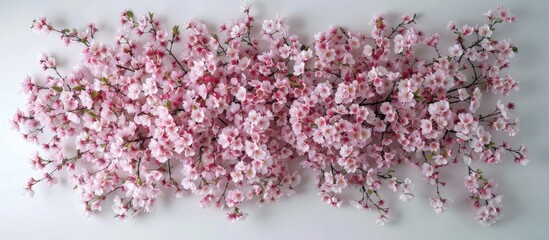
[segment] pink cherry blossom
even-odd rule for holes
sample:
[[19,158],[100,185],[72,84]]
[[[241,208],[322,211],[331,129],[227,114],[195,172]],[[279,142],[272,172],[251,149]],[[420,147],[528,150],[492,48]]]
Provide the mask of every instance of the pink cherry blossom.
[[458,57],[462,55],[463,54],[463,50],[459,44],[455,44],[455,45],[451,47],[448,49],[449,57]]
[[446,211],[449,205],[452,200],[450,199],[446,199],[438,197],[435,197],[430,199],[431,206],[432,206],[437,214],[440,214]]
[[[258,22],[251,14],[250,3],[241,7],[241,18],[220,25],[218,32],[210,32],[202,22],[190,21],[184,25],[166,26],[152,13],[136,16],[129,9],[120,14],[120,28],[113,42],[99,42],[94,39],[100,30],[92,23],[80,29],[57,28],[44,17],[32,21],[32,28],[39,32],[59,34],[60,43],[71,48],[81,47],[82,58],[66,74],[59,65],[65,58],[42,54],[38,61],[47,76],[35,78],[25,77],[21,86],[28,97],[26,109],[17,111],[10,123],[27,140],[40,146],[41,150],[28,161],[39,177],[29,179],[23,189],[24,194],[32,196],[36,185],[41,182],[54,186],[65,173],[83,203],[83,215],[100,212],[109,201],[116,218],[121,219],[151,211],[172,191],[177,199],[188,194],[199,195],[199,206],[228,210],[227,219],[231,221],[245,220],[248,214],[241,210],[251,202],[260,205],[293,195],[301,180],[299,166],[312,173],[321,201],[333,207],[341,207],[348,203],[361,210],[371,210],[378,214],[377,224],[388,224],[392,211],[386,200],[385,187],[396,194],[403,203],[414,198],[414,185],[404,173],[408,167],[420,172],[431,188],[432,196],[429,200],[436,213],[444,213],[452,201],[446,197],[446,167],[466,168],[465,187],[477,221],[488,226],[502,217],[502,196],[498,192],[496,181],[485,176],[480,166],[500,163],[509,157],[521,166],[529,163],[526,145],[515,148],[493,136],[496,131],[513,137],[519,130],[519,120],[512,116],[515,105],[499,99],[519,89],[519,83],[507,72],[518,49],[511,40],[495,38],[499,24],[516,22],[516,17],[503,7],[485,13],[485,23],[458,26],[451,21],[447,26],[452,38],[446,39],[447,34],[427,33],[416,25],[416,15],[403,15],[400,23],[393,24],[381,13],[371,17],[369,32],[359,32],[334,26],[314,35],[312,42],[303,42],[290,28],[284,17]],[[65,151],[65,142],[75,142],[73,151]],[[498,99],[494,107],[484,99]]]
[[491,37],[491,36],[493,32],[487,24],[486,24],[482,26],[480,26],[478,32],[479,30],[479,35],[482,37]]
[[427,163],[424,163],[422,166],[422,175],[427,178],[431,177],[433,175],[434,171],[434,170],[433,166]]

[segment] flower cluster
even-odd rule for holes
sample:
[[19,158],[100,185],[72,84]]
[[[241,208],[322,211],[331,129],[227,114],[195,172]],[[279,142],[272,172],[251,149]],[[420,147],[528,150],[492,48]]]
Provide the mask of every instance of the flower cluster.
[[[315,173],[315,182],[323,202],[338,207],[348,202],[360,209],[374,209],[379,213],[378,224],[384,224],[390,219],[390,211],[381,195],[383,187],[398,193],[403,203],[412,199],[414,185],[408,177],[398,178],[396,172],[406,166],[417,168],[425,180],[435,188],[435,196],[429,200],[436,213],[443,213],[452,201],[441,194],[441,188],[446,186],[440,170],[451,165],[464,165],[469,169],[465,184],[480,222],[489,225],[502,216],[501,195],[494,193],[496,182],[486,179],[475,165],[499,163],[509,152],[520,165],[528,164],[525,146],[515,149],[492,138],[491,132],[500,131],[512,136],[518,131],[518,119],[512,119],[509,113],[516,105],[499,101],[492,112],[483,113],[482,94],[505,95],[518,89],[518,83],[505,71],[518,49],[508,40],[500,40],[492,37],[498,23],[515,21],[516,17],[502,7],[486,13],[487,24],[458,27],[451,22],[447,28],[457,36],[447,51],[439,48],[439,34],[427,36],[415,27],[416,16],[404,15],[400,24],[390,28],[382,14],[372,17],[370,34],[333,27],[316,35],[310,46],[301,42],[297,35],[290,35],[287,22],[281,17],[264,21],[258,30],[248,4],[241,9],[245,17],[220,26],[219,35],[209,32],[204,24],[195,21],[166,29],[152,13],[137,18],[129,9],[120,15],[121,26],[113,44],[101,43],[93,39],[98,29],[92,23],[83,30],[57,29],[44,18],[35,20],[32,27],[41,33],[57,32],[65,45],[83,44],[81,59],[68,75],[61,74],[53,57],[43,54],[39,61],[44,71],[52,74],[38,81],[29,77],[23,81],[23,88],[28,97],[28,108],[15,114],[13,125],[27,140],[41,145],[42,151],[31,158],[32,167],[45,173],[42,178],[29,180],[24,192],[32,195],[34,186],[43,180],[49,185],[56,183],[59,170],[67,171],[84,204],[84,214],[100,211],[105,201],[112,198],[115,217],[122,219],[137,213],[152,211],[163,192],[173,191],[177,197],[190,193],[201,196],[200,207],[231,208],[227,216],[231,220],[242,220],[248,215],[240,210],[244,202],[253,201],[259,204],[278,200],[284,195],[292,195],[300,179],[295,162]],[[420,48],[431,49],[434,55],[424,56],[415,52]],[[63,145],[75,141],[75,150],[69,155]],[[358,191],[358,198],[346,199],[353,191]]]

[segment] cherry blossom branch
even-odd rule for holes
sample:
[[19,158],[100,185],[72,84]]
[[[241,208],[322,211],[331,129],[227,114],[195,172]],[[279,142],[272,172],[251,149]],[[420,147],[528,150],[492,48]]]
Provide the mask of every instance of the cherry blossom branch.
[[[323,202],[337,208],[349,203],[360,209],[375,209],[379,215],[376,223],[383,225],[389,221],[391,210],[379,193],[386,188],[399,195],[400,201],[407,202],[413,198],[414,184],[397,169],[411,167],[419,169],[424,180],[435,187],[435,194],[429,201],[436,213],[443,213],[453,201],[440,194],[446,183],[441,174],[442,169],[463,163],[469,167],[464,181],[478,221],[489,226],[501,217],[501,195],[495,193],[495,182],[484,177],[481,169],[473,170],[472,164],[502,162],[508,153],[520,166],[528,163],[526,146],[514,148],[503,142],[498,145],[491,135],[497,131],[513,136],[518,132],[518,120],[510,117],[515,104],[498,101],[493,112],[479,113],[484,94],[505,96],[518,89],[518,82],[506,73],[519,49],[508,40],[492,37],[496,24],[515,21],[516,17],[502,7],[486,13],[487,23],[473,26],[449,24],[448,28],[455,36],[447,52],[439,48],[440,34],[427,35],[416,26],[416,16],[403,15],[401,22],[392,27],[383,14],[373,16],[370,22],[372,29],[364,33],[334,26],[315,35],[313,43],[305,43],[290,33],[286,20],[281,17],[265,21],[258,27],[248,5],[243,5],[241,18],[220,26],[217,33],[209,32],[204,24],[190,20],[180,32],[179,24],[167,29],[151,12],[139,17],[127,9],[120,14],[120,28],[113,44],[99,43],[93,39],[98,29],[91,23],[83,31],[54,28],[44,17],[34,20],[32,26],[35,31],[57,33],[65,45],[75,42],[82,43],[82,59],[65,75],[59,73],[56,58],[43,54],[38,61],[47,76],[41,81],[27,77],[21,86],[28,97],[26,109],[17,111],[11,124],[25,139],[40,146],[42,151],[31,158],[31,167],[44,173],[42,178],[29,180],[24,191],[32,196],[34,184],[43,181],[53,185],[56,181],[55,173],[66,170],[85,204],[84,215],[96,212],[112,197],[114,216],[119,219],[153,210],[165,191],[174,191],[177,198],[187,193],[201,196],[200,206],[231,209],[225,214],[230,221],[245,220],[244,203],[251,201],[261,204],[292,195],[301,178],[293,163],[297,162],[316,175],[315,184]],[[64,142],[75,142],[77,155],[72,158],[64,158]],[[430,54],[417,52],[419,45],[435,49]],[[361,197],[349,201],[347,192],[356,193],[357,189]],[[43,133],[54,136],[42,142],[39,138]]]

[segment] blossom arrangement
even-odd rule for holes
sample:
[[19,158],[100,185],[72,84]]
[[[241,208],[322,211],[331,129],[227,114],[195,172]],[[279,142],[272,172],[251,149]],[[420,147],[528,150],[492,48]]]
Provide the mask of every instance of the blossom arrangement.
[[[497,39],[492,36],[498,24],[515,21],[516,17],[503,7],[485,13],[487,23],[473,26],[449,24],[448,28],[455,36],[449,49],[439,48],[439,34],[426,35],[415,27],[416,15],[403,15],[399,25],[390,28],[383,14],[372,16],[370,33],[354,32],[338,26],[315,35],[313,44],[303,44],[297,35],[291,35],[283,17],[265,21],[259,27],[250,13],[250,4],[241,8],[245,17],[220,26],[218,33],[210,33],[203,23],[192,21],[183,26],[164,27],[152,12],[138,18],[128,9],[120,15],[120,25],[114,43],[108,44],[93,40],[99,29],[92,23],[82,30],[55,28],[45,17],[34,20],[31,28],[43,33],[56,32],[65,45],[78,45],[83,48],[80,60],[68,74],[62,74],[53,57],[43,54],[38,61],[48,76],[43,79],[24,78],[23,89],[28,96],[27,109],[16,112],[12,124],[26,139],[42,147],[30,160],[32,167],[44,173],[41,177],[29,179],[24,192],[32,196],[35,185],[41,182],[51,185],[57,182],[58,173],[66,171],[84,203],[84,215],[100,210],[110,200],[116,218],[124,219],[133,214],[152,211],[162,193],[173,192],[177,198],[187,193],[200,195],[200,207],[228,208],[227,218],[240,221],[248,215],[240,209],[245,202],[262,203],[276,201],[284,195],[291,196],[300,181],[299,164],[315,175],[315,183],[323,203],[338,207],[347,202],[360,209],[372,209],[379,214],[378,224],[384,225],[390,218],[390,210],[381,194],[384,187],[399,194],[400,201],[406,202],[413,198],[414,185],[408,177],[397,175],[398,169],[416,168],[433,188],[434,196],[429,200],[436,213],[443,213],[452,201],[442,193],[446,183],[440,170],[453,165],[467,172],[464,183],[477,220],[488,226],[502,217],[501,194],[496,192],[497,184],[482,173],[480,166],[500,163],[508,153],[520,166],[528,163],[525,145],[515,148],[492,138],[491,133],[497,131],[514,136],[518,130],[518,121],[509,115],[516,105],[499,101],[489,113],[480,110],[483,94],[506,95],[518,89],[518,84],[506,71],[518,49],[508,40]],[[74,151],[68,151],[63,145],[74,141]],[[417,54],[418,48],[433,54]]]

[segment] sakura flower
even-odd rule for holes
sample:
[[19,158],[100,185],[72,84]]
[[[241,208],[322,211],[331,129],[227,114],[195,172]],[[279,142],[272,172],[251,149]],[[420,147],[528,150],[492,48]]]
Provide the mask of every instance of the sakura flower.
[[491,37],[492,33],[492,31],[489,26],[485,24],[486,25],[484,25],[480,27],[479,28],[479,35],[482,37]]
[[88,109],[92,107],[93,103],[93,101],[89,93],[85,91],[81,91],[79,97],[81,103],[84,107],[88,108]]
[[31,189],[33,188],[25,187],[23,190],[22,194],[25,196],[32,197],[30,198],[34,197],[35,192]]
[[353,147],[351,146],[343,145],[340,149],[340,153],[342,157],[346,157],[350,155],[352,153],[353,149]]
[[523,166],[525,166],[529,164],[530,162],[531,161],[527,158],[523,156],[518,156],[520,157],[515,158],[515,162]]
[[326,98],[331,95],[331,84],[328,82],[324,82],[326,83],[322,83],[318,84],[316,88],[315,89],[315,93],[319,95],[322,99]]
[[301,61],[299,61],[295,63],[294,68],[294,75],[297,76],[301,75],[304,71],[305,67],[305,63]]
[[434,172],[434,167],[431,165],[427,163],[424,163],[422,166],[422,175],[427,178],[432,176]]
[[156,80],[153,78],[148,78],[143,86],[143,90],[144,94],[148,95],[152,95],[156,93],[158,90],[156,83]]
[[288,58],[290,56],[291,50],[290,46],[286,45],[283,46],[279,48],[280,56],[283,58]]
[[479,88],[475,88],[474,92],[473,90],[473,95],[471,98],[470,108],[469,108],[472,113],[476,112],[480,106],[481,96],[482,98],[482,93],[481,93]]
[[456,30],[457,28],[454,22],[450,21],[447,25],[447,29],[450,30]]
[[44,53],[40,56],[39,61],[43,69],[45,70],[49,68],[55,68],[56,66],[56,60],[53,58]]
[[431,133],[432,131],[433,130],[431,121],[426,119],[422,119],[421,122],[421,128],[422,134],[426,135],[427,134]]
[[472,34],[473,32],[473,27],[466,25],[465,24],[462,28],[462,33],[464,36],[468,36]]
[[404,194],[400,194],[399,197],[400,200],[405,203],[409,202],[413,197],[413,195],[409,193],[402,193]]
[[380,110],[381,113],[386,115],[394,111],[393,110],[393,109],[391,105],[387,102],[386,102],[381,105]]
[[388,185],[389,189],[393,191],[394,192],[395,192],[399,189],[398,188],[397,182],[395,177],[394,177],[390,179]]
[[40,17],[37,19],[33,20],[32,24],[32,28],[36,29],[34,30],[41,33],[49,33],[52,29],[52,28],[45,17]]
[[241,212],[238,208],[235,208],[235,211],[227,214],[227,218],[232,222],[240,221],[244,221],[246,219],[248,214],[246,213]]
[[388,213],[383,213],[385,214],[382,214],[377,218],[376,223],[381,226],[383,226],[387,223],[389,222],[390,216]]
[[200,123],[204,120],[205,116],[205,114],[203,110],[199,109],[196,109],[192,111],[191,116],[192,120],[198,123]]
[[446,211],[449,205],[452,201],[451,199],[446,199],[438,197],[432,197],[434,198],[430,198],[430,201],[431,205],[434,209],[437,214],[440,214]]
[[230,190],[227,194],[226,198],[227,204],[230,207],[237,205],[244,200],[244,194],[239,190]]
[[235,38],[239,36],[242,30],[241,31],[241,26],[239,25],[234,25],[230,31],[230,36],[233,38]]
[[445,158],[441,155],[437,155],[433,158],[435,159],[435,163],[440,166],[440,165],[444,165],[448,164],[448,162],[446,158]]
[[167,41],[167,37],[168,35],[166,31],[162,30],[161,30],[156,33],[156,40],[162,43]]
[[72,112],[68,112],[67,114],[66,112],[67,119],[73,123],[75,124],[79,124],[80,123],[80,119],[76,114]]
[[462,55],[463,54],[463,50],[459,44],[455,44],[455,45],[451,47],[448,49],[449,57],[458,57]]
[[[371,209],[381,214],[376,222],[381,225],[388,222],[391,211],[384,194],[385,188],[398,193],[400,201],[407,202],[412,199],[414,185],[404,174],[406,165],[419,168],[424,179],[435,188],[437,195],[430,200],[435,212],[442,213],[451,201],[441,195],[448,166],[466,167],[468,174],[464,182],[478,221],[487,226],[502,217],[501,196],[496,191],[496,183],[473,165],[472,161],[496,164],[511,156],[517,164],[526,165],[529,161],[525,145],[516,149],[492,136],[494,129],[513,137],[519,130],[519,120],[511,116],[515,105],[498,101],[493,112],[483,113],[483,94],[506,95],[519,89],[519,83],[509,74],[501,75],[509,68],[518,49],[511,40],[495,38],[496,25],[515,21],[516,17],[503,7],[486,13],[486,23],[459,26],[448,24],[452,39],[447,34],[427,33],[416,25],[416,15],[403,15],[400,23],[393,25],[382,13],[371,17],[369,32],[357,32],[333,26],[315,35],[311,42],[304,42],[295,34],[290,34],[288,22],[281,16],[258,24],[249,3],[242,7],[242,17],[221,25],[218,32],[210,32],[205,24],[193,20],[186,24],[167,27],[152,12],[139,17],[127,9],[120,14],[121,27],[112,42],[99,42],[94,38],[99,32],[93,23],[82,29],[58,29],[44,18],[33,20],[32,28],[40,32],[57,34],[64,44],[82,46],[82,56],[73,68],[60,68],[56,59],[45,53],[38,60],[46,76],[42,79],[23,79],[22,89],[27,96],[26,108],[16,112],[10,123],[27,141],[37,144],[42,150],[30,159],[31,167],[43,173],[38,179],[30,178],[23,191],[32,197],[35,185],[42,183],[53,186],[64,172],[80,194],[85,216],[102,210],[103,203],[112,199],[115,218],[124,219],[131,215],[153,211],[165,192],[173,192],[177,199],[185,194],[200,195],[199,206],[231,209],[226,218],[231,221],[243,220],[248,216],[238,208],[251,201],[260,205],[294,194],[301,179],[294,167],[301,165],[313,174],[321,201],[337,208],[348,202],[360,209]],[[62,146],[73,140],[77,151],[68,153]],[[260,29],[263,38],[256,38],[254,29]],[[439,48],[449,46],[448,53]]]
[[246,121],[253,125],[257,125],[261,118],[261,114],[257,112],[254,110],[253,110],[248,113],[248,118],[247,116]]
[[372,55],[372,47],[369,45],[365,45],[363,51],[363,55],[367,57],[368,57]]
[[334,177],[335,181],[335,185],[334,183],[331,187],[331,191],[335,192],[336,193],[341,193],[342,189],[346,188],[347,186],[347,181],[343,175],[342,174],[338,174]]
[[358,209],[367,209],[367,207],[361,203],[362,202],[355,200],[349,201],[349,203],[354,207]]
[[460,88],[459,90],[458,88],[458,93],[460,101],[465,101],[469,96],[469,95],[466,89]]
[[127,95],[130,99],[135,100],[138,98],[141,91],[141,86],[139,84],[135,83],[136,84],[131,84],[128,88],[128,93]]
[[416,186],[412,183],[410,178],[406,178],[402,184],[400,184],[400,186],[402,190],[403,193],[399,195],[399,199],[403,202],[409,202],[414,196],[411,192],[410,194],[411,190]]
[[474,173],[475,174],[469,175],[465,178],[465,185],[470,193],[477,193],[477,191],[479,187],[478,178],[478,174]]

